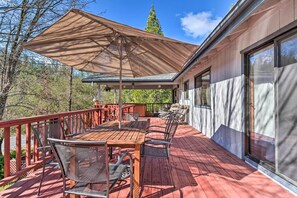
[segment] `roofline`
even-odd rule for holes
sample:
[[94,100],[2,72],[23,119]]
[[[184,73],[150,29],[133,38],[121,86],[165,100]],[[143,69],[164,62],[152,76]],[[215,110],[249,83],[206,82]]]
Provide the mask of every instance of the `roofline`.
[[[123,78],[122,82],[125,83],[170,83],[174,82],[172,77],[171,79],[165,80],[124,80]],[[85,83],[93,83],[91,82],[98,83],[117,83],[120,81],[118,80],[113,80],[115,79],[110,80],[100,81],[93,79],[95,80],[90,80],[82,79],[82,82]]]
[[188,60],[183,66],[181,71],[176,74],[173,78],[173,81],[177,80],[183,73],[187,71],[193,66],[192,64],[201,58],[213,47],[219,42],[226,37],[226,35],[232,31],[234,29],[240,24],[256,10],[265,0],[239,0],[222,20],[216,27],[203,42],[200,46]]

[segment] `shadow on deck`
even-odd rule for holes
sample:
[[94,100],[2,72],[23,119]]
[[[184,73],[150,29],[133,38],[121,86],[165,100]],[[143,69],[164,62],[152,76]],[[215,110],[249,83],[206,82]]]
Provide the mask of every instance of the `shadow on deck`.
[[[181,125],[178,129],[177,133],[174,139],[171,151],[171,164],[173,168],[173,177],[177,188],[173,188],[170,180],[167,161],[162,159],[142,158],[141,165],[142,163],[141,172],[143,176],[141,196],[144,197],[208,197],[246,197],[294,197],[293,195],[271,180],[259,172],[252,168],[244,162],[218,145],[198,131],[187,125]],[[35,197],[39,183],[40,169],[38,171],[19,181],[9,188],[0,193],[0,197]],[[60,171],[49,166],[46,171],[46,177],[41,192],[41,197],[62,197],[62,180],[60,177]],[[129,191],[129,180],[119,183],[112,192],[110,197],[128,197]],[[162,121],[158,119],[151,119],[152,125]]]

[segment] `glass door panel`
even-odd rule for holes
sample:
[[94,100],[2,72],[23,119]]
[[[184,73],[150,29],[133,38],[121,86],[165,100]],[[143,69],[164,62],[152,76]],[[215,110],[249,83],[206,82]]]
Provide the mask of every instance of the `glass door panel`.
[[287,177],[297,182],[297,35],[295,35],[279,42],[279,64],[277,68],[276,77],[276,88],[277,104],[276,108],[277,112],[276,116],[277,136],[277,171]]
[[275,162],[275,142],[274,107],[274,49],[273,45],[272,45],[253,53],[248,56],[249,70],[249,153],[252,157],[269,164],[274,166]]

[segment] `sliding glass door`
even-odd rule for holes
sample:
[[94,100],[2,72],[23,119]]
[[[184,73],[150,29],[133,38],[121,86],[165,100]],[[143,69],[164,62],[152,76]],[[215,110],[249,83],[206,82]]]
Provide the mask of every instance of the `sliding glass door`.
[[274,104],[275,103],[274,96],[274,45],[270,45],[266,47],[259,50],[248,55],[249,77],[249,84],[248,88],[249,96],[248,100],[249,100],[248,108],[249,114],[249,125],[248,136],[249,140],[248,151],[250,156],[255,159],[266,163],[274,167],[275,165],[275,139]]
[[247,149],[248,155],[255,160],[271,167],[275,172],[293,183],[297,184],[297,29],[295,33],[291,33],[280,36],[271,41],[271,45],[266,45],[258,50],[253,50],[245,56],[248,64],[247,103],[248,120],[247,137],[248,142]]
[[276,163],[277,167],[277,171],[288,178],[292,180],[297,181],[297,33],[295,35],[282,39],[277,42],[278,52],[279,61],[278,62],[276,74],[276,96],[277,100],[276,111],[277,139],[277,161]]

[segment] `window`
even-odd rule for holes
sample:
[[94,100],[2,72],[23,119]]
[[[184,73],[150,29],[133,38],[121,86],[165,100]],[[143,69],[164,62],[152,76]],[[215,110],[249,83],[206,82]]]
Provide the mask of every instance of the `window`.
[[210,70],[208,70],[199,75],[195,77],[195,105],[197,106],[201,106],[210,107],[211,105],[211,100],[210,81]]
[[187,82],[184,82],[184,99],[189,99],[189,81],[185,81]]
[[295,35],[293,36],[288,38],[280,42],[280,67],[288,66],[293,64],[297,63],[297,53],[296,55],[297,49],[297,35]]

